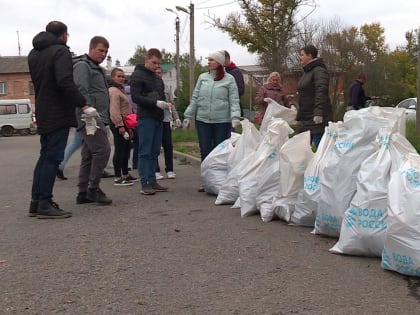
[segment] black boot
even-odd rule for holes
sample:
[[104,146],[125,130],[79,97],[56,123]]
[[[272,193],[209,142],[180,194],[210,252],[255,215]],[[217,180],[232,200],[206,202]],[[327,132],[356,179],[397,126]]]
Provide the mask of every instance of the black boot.
[[38,204],[37,214],[36,215],[38,219],[57,219],[68,218],[72,216],[72,212],[67,212],[59,208],[58,204],[57,204],[50,199],[46,199],[48,200],[40,200]]
[[58,178],[62,180],[67,180],[68,178],[64,176],[63,171],[59,170],[57,172],[57,176],[56,174],[57,178]]
[[35,200],[31,200],[29,209],[29,213],[28,216],[30,217],[34,217],[37,215],[38,203],[40,203],[36,200],[35,202]]

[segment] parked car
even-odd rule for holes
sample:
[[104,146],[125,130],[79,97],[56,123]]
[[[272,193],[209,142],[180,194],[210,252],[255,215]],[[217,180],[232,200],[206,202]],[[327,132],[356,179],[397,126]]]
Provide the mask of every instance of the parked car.
[[406,110],[406,118],[408,119],[415,120],[416,118],[416,112],[417,98],[407,98],[396,105],[397,108],[405,108]]
[[2,135],[6,137],[10,137],[16,132],[22,135],[26,135],[30,134],[32,130],[37,129],[33,122],[32,113],[32,109],[31,104],[29,99],[9,99],[7,100],[0,100],[0,130]]

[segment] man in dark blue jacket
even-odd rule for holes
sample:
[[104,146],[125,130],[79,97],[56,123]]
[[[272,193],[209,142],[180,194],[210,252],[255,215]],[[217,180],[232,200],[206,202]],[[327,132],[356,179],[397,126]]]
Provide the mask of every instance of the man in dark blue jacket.
[[245,87],[243,75],[241,70],[237,67],[235,63],[231,61],[229,51],[228,53],[225,49],[225,64],[224,64],[226,72],[232,75],[235,79],[238,90],[240,100],[241,116],[243,116],[243,108],[242,104],[241,99],[245,91]]
[[141,193],[145,195],[152,195],[160,191],[166,191],[169,189],[160,185],[156,182],[156,175],[155,173],[157,161],[160,151],[162,140],[164,109],[172,109],[172,104],[165,101],[164,91],[161,86],[161,80],[156,74],[156,70],[161,65],[162,55],[158,49],[152,48],[147,51],[144,65],[137,65],[131,77],[131,88],[132,100],[137,104],[138,138],[139,142],[138,165],[139,174],[141,181]]
[[32,188],[32,198],[29,211],[29,216],[35,216],[39,218],[66,218],[71,217],[72,213],[63,210],[52,200],[54,183],[58,167],[64,156],[64,151],[67,141],[70,127],[76,127],[75,106],[87,112],[92,112],[91,108],[86,105],[86,100],[78,90],[73,80],[73,66],[71,53],[66,45],[68,37],[67,27],[63,22],[53,21],[46,26],[46,31],[36,35],[33,40],[33,48],[28,57],[29,68],[35,91],[35,102],[38,130],[41,146],[40,155],[34,170]]
[[347,109],[348,110],[358,110],[362,108],[366,107],[366,101],[371,100],[375,100],[378,98],[375,96],[366,96],[364,91],[363,86],[366,81],[366,75],[362,73],[360,74],[359,74],[356,80],[352,82],[352,83],[349,88],[349,103]]

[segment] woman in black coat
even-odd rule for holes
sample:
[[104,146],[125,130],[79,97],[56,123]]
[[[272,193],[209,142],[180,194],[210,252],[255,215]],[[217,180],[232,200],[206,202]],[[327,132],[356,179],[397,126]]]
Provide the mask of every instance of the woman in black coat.
[[297,87],[299,95],[299,106],[297,116],[297,120],[299,123],[299,132],[310,130],[311,136],[311,142],[317,148],[328,122],[332,120],[332,109],[329,97],[329,75],[325,65],[321,58],[317,58],[318,52],[317,48],[312,45],[304,46],[300,51],[300,61],[303,67],[304,74],[300,79]]

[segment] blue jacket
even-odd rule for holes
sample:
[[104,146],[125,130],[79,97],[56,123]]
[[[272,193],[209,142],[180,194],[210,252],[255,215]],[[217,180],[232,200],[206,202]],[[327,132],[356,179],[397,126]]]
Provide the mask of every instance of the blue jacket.
[[207,123],[223,123],[230,122],[234,118],[239,118],[241,114],[239,100],[238,89],[234,77],[227,73],[225,75],[220,81],[214,81],[215,72],[211,71],[210,73],[202,73],[198,79],[193,93],[191,101],[184,113],[184,117],[190,119],[194,118],[199,121]]

